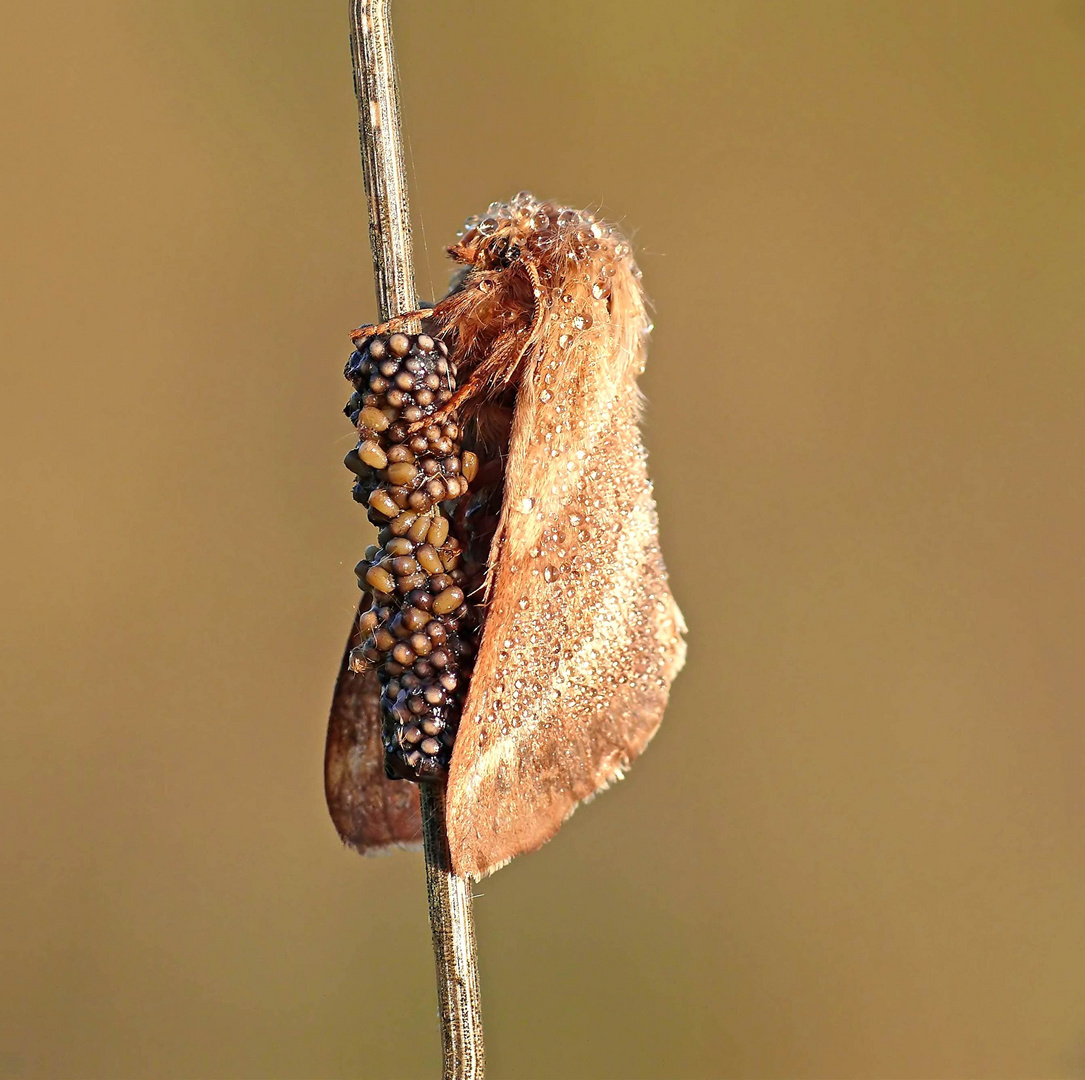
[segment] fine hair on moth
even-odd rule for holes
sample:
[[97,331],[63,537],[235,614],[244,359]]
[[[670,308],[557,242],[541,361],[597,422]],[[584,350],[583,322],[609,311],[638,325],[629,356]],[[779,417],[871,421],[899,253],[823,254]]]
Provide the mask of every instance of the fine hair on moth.
[[457,266],[449,293],[432,308],[355,331],[345,374],[355,389],[346,409],[359,435],[345,462],[356,477],[354,494],[380,532],[355,569],[364,595],[339,673],[328,729],[325,777],[329,809],[342,839],[365,854],[419,843],[421,831],[417,786],[403,781],[444,783],[448,846],[455,873],[476,880],[551,838],[576,806],[620,777],[654,735],[685,652],[683,619],[668,586],[639,424],[642,402],[636,382],[643,369],[650,326],[640,279],[629,245],[617,230],[592,216],[521,193],[469,221],[449,253]]

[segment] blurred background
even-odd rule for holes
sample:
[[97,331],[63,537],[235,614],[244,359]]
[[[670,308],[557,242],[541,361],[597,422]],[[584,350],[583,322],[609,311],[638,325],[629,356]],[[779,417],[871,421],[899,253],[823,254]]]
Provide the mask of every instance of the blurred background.
[[[1085,512],[1085,6],[1080,2],[507,2],[467,4],[401,3],[395,13],[422,293],[439,296],[449,273],[442,251],[466,216],[523,188],[618,218],[635,239],[658,325],[646,375],[646,429],[673,586],[690,622],[690,656],[658,738],[625,782],[579,813],[551,844],[476,889],[490,1074],[495,1078],[1070,1077],[1085,1075],[1085,594],[1081,551]],[[38,1078],[435,1077],[440,1058],[421,856],[362,860],[340,846],[324,808],[321,774],[326,705],[357,595],[351,568],[372,536],[339,460],[354,439],[341,411],[349,330],[375,315],[344,0],[106,0],[96,5],[25,4],[5,12],[0,215],[4,240],[2,498],[3,719],[0,725],[0,1076]],[[697,756],[706,727],[726,753]]]

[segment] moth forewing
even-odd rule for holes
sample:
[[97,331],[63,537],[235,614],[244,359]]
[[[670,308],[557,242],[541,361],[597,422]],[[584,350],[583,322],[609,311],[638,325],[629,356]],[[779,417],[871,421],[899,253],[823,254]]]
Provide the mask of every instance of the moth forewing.
[[[501,521],[494,544],[484,633],[452,758],[448,794],[449,843],[457,872],[477,878],[549,839],[578,804],[621,775],[658,728],[670,684],[684,657],[682,617],[669,592],[657,538],[657,520],[638,427],[639,398],[634,379],[641,369],[648,328],[636,269],[624,244],[611,238],[591,249],[594,221],[564,210],[568,232],[540,249],[519,239],[520,259],[537,258],[543,287],[532,323],[545,327],[520,375],[507,460]],[[514,309],[521,288],[510,265],[506,309]],[[576,245],[578,232],[587,242],[578,258]]]

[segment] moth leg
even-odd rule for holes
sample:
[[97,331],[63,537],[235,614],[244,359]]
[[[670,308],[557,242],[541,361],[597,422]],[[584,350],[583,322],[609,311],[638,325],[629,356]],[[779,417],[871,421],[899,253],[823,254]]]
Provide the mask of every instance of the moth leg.
[[360,340],[378,335],[385,334],[409,320],[427,318],[433,315],[433,307],[424,307],[394,316],[383,323],[372,325],[364,325],[354,330],[351,335],[351,343],[356,343]]
[[522,260],[520,265],[524,266],[533,287],[533,312],[532,321],[525,341],[518,351],[514,360],[509,365],[502,359],[500,363],[502,369],[509,372],[509,377],[516,373],[528,352],[537,342],[541,334],[548,307],[542,303],[543,289],[540,275],[535,262],[528,260]]
[[485,377],[477,379],[473,375],[453,393],[451,397],[435,411],[410,425],[408,430],[413,432],[432,424],[442,424],[449,420],[463,402],[478,395],[486,381]]
[[500,356],[492,356],[473,370],[468,378],[436,412],[411,426],[412,431],[431,423],[444,423],[453,412],[467,400],[482,396],[485,386],[497,372],[506,372],[510,375],[516,371],[530,350],[537,342],[541,334],[548,307],[542,303],[543,288],[540,275],[535,262],[523,259],[520,264],[525,268],[533,288],[533,315],[526,339],[511,363]]

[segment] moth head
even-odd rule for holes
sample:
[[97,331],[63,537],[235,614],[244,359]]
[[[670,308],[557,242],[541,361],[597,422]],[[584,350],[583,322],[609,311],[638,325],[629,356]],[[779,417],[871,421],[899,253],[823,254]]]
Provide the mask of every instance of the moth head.
[[484,215],[468,218],[456,244],[447,250],[459,266],[452,279],[449,295],[438,307],[437,329],[449,334],[460,369],[488,387],[508,386],[548,348],[555,356],[587,358],[595,348],[618,354],[623,362],[611,366],[617,388],[627,363],[643,361],[643,338],[649,328],[639,274],[629,246],[618,229],[597,220],[591,212],[575,210],[521,192],[506,203],[491,203]]
[[529,192],[521,191],[507,203],[492,202],[484,214],[468,218],[456,244],[447,249],[454,260],[477,271],[498,271],[507,269],[522,261],[528,261],[544,270],[559,271],[573,263],[587,268],[591,264],[627,257],[629,249],[612,227],[600,222],[589,212],[576,210],[536,198]]

